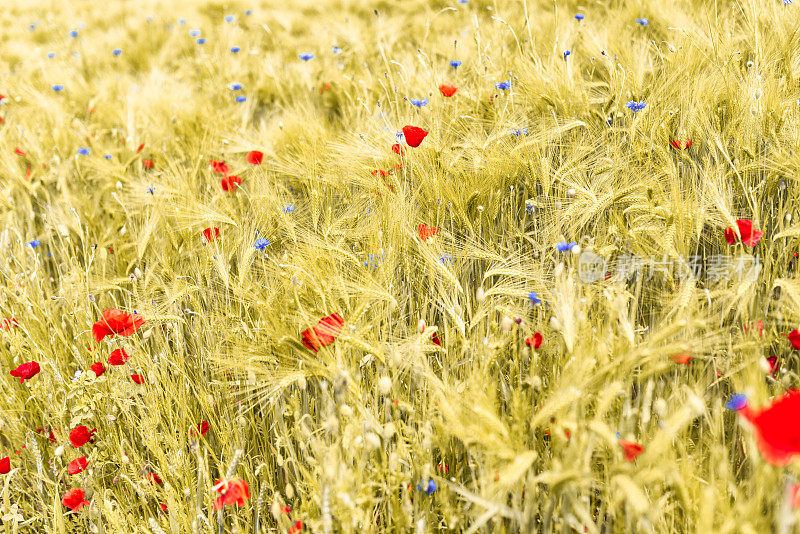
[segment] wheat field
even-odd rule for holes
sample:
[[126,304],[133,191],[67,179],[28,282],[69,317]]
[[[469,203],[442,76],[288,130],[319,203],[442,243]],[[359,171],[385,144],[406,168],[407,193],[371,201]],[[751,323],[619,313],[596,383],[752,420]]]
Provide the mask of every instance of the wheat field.
[[[759,407],[799,383],[800,283],[796,280],[800,206],[800,14],[790,0],[617,1],[575,2],[459,0],[35,1],[8,0],[0,11],[0,381],[0,533],[332,533],[369,532],[562,533],[793,532],[799,530],[798,464],[769,462],[753,430],[728,403],[737,392]],[[789,429],[800,423],[800,414],[781,421]]]

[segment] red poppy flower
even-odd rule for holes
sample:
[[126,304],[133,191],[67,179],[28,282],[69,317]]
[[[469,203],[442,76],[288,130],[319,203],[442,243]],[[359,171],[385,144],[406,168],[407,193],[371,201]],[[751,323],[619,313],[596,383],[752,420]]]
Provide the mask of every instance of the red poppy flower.
[[685,141],[677,140],[670,141],[670,145],[675,148],[679,150],[687,149],[688,148],[693,144],[692,140],[687,138]]
[[628,462],[632,462],[644,451],[643,446],[633,442],[623,441],[625,440],[619,440],[619,444],[623,447],[623,454],[625,458]]
[[163,485],[163,482],[158,475],[154,472],[149,472],[148,474],[148,478],[151,482],[151,483],[159,485]]
[[439,229],[434,227],[430,227],[423,224],[419,224],[418,231],[420,238],[424,241],[434,236],[438,233]]
[[61,503],[72,511],[75,512],[79,511],[83,506],[91,504],[85,500],[85,490],[80,488],[74,488],[65,493],[62,498]]
[[792,330],[787,336],[792,346],[796,350],[800,350],[800,331],[797,329]]
[[226,176],[222,178],[221,183],[222,190],[226,192],[233,191],[241,184],[241,178],[232,175],[230,176]]
[[392,151],[397,154],[401,156],[405,155],[405,151],[403,147],[398,143],[392,145]]
[[129,356],[124,349],[116,349],[109,355],[108,360],[108,365],[119,366],[124,364],[129,360]]
[[105,371],[105,366],[100,362],[96,362],[89,368],[95,373],[96,377],[97,377],[101,376]]
[[440,92],[446,97],[452,97],[456,93],[458,89],[456,86],[448,84],[443,84],[439,86]]
[[[207,432],[209,428],[209,424],[207,421],[203,421],[197,425],[197,429],[200,433],[200,434],[204,436]],[[192,434],[194,434],[194,431],[192,431]]]
[[533,337],[529,337],[525,339],[526,345],[535,349],[539,349],[543,341],[543,336],[538,332],[536,332]]
[[149,159],[146,159],[142,161],[144,169],[151,169],[155,166],[154,165],[153,161]]
[[774,399],[766,406],[759,408],[751,408],[746,401],[737,412],[752,425],[758,447],[765,460],[772,465],[780,466],[787,465],[795,455],[800,455],[800,427],[796,423],[800,417],[800,390],[787,390],[783,395]]
[[10,375],[16,377],[20,378],[21,385],[26,379],[30,379],[41,371],[38,362],[32,361],[20,365],[14,370],[10,371]]
[[21,156],[25,156],[26,154],[25,152],[20,149],[15,147],[14,151],[17,155]]
[[752,229],[753,224],[751,220],[747,219],[740,219],[736,221],[743,243],[749,247],[755,246],[763,235],[763,232]]
[[15,318],[7,317],[9,318],[3,318],[0,322],[0,329],[9,329],[20,326]]
[[218,227],[214,227],[212,228],[207,228],[203,230],[202,234],[206,241],[206,242],[210,242],[214,240],[219,237],[220,231]]
[[389,172],[385,171],[381,169],[375,169],[371,171],[371,175],[374,176],[380,175],[381,177],[385,177],[389,176]]
[[136,150],[136,153],[140,153],[144,147],[145,145],[145,143],[141,143]]
[[441,346],[441,341],[438,336],[438,332],[434,332],[431,337],[431,341],[434,345]]
[[773,377],[774,378],[776,373],[778,369],[777,362],[777,356],[771,356],[765,359],[769,367],[769,372],[768,370],[769,375]]
[[402,129],[407,144],[412,147],[418,147],[422,142],[429,132],[419,127],[409,125],[405,125]]
[[247,163],[254,165],[260,165],[263,160],[263,154],[261,151],[253,150],[246,155],[246,159]]
[[323,94],[325,90],[331,90],[332,87],[330,83],[325,83],[322,87],[321,86],[319,91],[321,95],[322,94]]
[[85,456],[76,459],[71,462],[68,466],[68,474],[73,475],[83,472],[87,467],[88,462]]
[[143,384],[144,380],[144,376],[137,374],[131,374],[130,376],[133,382],[137,384]]
[[800,483],[794,484],[791,490],[791,501],[792,507],[796,509],[800,507]]
[[10,457],[7,457],[0,459],[0,474],[6,474],[10,472]]
[[725,229],[724,233],[725,239],[727,243],[732,245],[736,242],[737,236],[735,230],[730,227]]
[[162,511],[166,512],[168,508],[167,509],[167,505],[163,503],[159,503],[159,506]]
[[145,320],[137,314],[129,314],[121,311],[115,308],[111,308],[102,312],[101,319],[93,325],[92,332],[95,340],[98,342],[102,341],[106,336],[112,336],[116,334],[127,337],[136,332],[141,326],[145,324]]
[[302,529],[303,527],[303,523],[301,520],[297,520],[294,525],[289,528],[287,532],[289,533],[287,534],[295,534],[299,533]]
[[[756,322],[756,326],[758,330],[761,337],[763,337],[763,320],[760,320]],[[752,323],[748,323],[743,326],[743,329],[746,335],[748,333],[750,329],[753,325]]]
[[687,353],[682,353],[678,354],[674,354],[669,357],[677,364],[689,365],[690,361],[692,360],[692,356]]
[[88,442],[94,442],[93,435],[98,431],[95,429],[89,431],[87,426],[82,425],[70,430],[69,439],[74,448],[78,448],[84,445]]
[[338,313],[334,313],[319,320],[316,326],[306,330],[301,333],[303,345],[310,349],[316,354],[320,348],[328,345],[334,342],[345,322]]
[[[55,443],[56,439],[52,429],[50,429],[49,432],[49,436],[48,438],[51,443]],[[36,429],[36,432],[39,433],[46,429],[44,427],[40,427]]]
[[219,479],[213,487],[220,495],[215,501],[213,506],[215,510],[220,510],[226,505],[231,505],[244,506],[245,500],[250,498],[249,487],[247,483],[242,479],[237,479],[225,480]]
[[224,161],[216,161],[212,159],[210,162],[210,166],[213,171],[217,174],[227,175],[230,170],[229,166],[224,163]]

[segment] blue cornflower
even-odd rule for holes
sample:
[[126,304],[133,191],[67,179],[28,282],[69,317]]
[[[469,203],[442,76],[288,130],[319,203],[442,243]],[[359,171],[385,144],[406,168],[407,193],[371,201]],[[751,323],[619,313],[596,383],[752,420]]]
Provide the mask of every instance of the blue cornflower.
[[339,54],[343,51],[342,50],[339,46],[333,46],[332,49],[332,53],[335,54]]
[[286,213],[293,212],[296,210],[295,206],[291,204],[287,204],[282,210]]
[[147,188],[146,192],[152,195],[154,195],[155,191],[155,186],[152,185],[148,188]]
[[32,240],[24,244],[32,248],[35,248],[39,246],[40,245],[40,241],[38,240]]
[[106,154],[102,157],[104,157],[104,159],[108,160],[112,159],[112,155],[110,154]]
[[533,305],[535,305],[541,303],[541,299],[538,298],[538,293],[534,291],[532,291],[528,293],[528,297],[531,301]]
[[531,202],[526,202],[526,213],[529,214],[533,214],[535,210],[535,207],[533,203]]
[[525,127],[521,129],[518,128],[510,130],[510,135],[518,136],[525,135],[529,132],[528,131],[527,127]]
[[204,44],[207,42],[206,38],[201,38],[203,37],[196,39],[196,43],[200,45]]
[[409,99],[410,103],[415,106],[419,108],[423,107],[429,103],[430,102],[428,98],[424,98],[422,99]]
[[646,18],[636,18],[635,21],[639,24],[643,26],[648,26],[649,24],[649,20]]
[[451,60],[449,63],[450,66],[454,68],[457,68],[462,65],[462,61],[458,60]]
[[468,4],[469,2],[469,0],[458,0],[458,3],[461,4]]
[[570,251],[573,247],[577,245],[577,243],[575,242],[569,242],[563,241],[565,242],[560,242],[556,244],[556,249],[561,252],[565,252]]
[[402,131],[399,131],[395,133],[396,141],[399,143],[403,141],[404,139],[404,135]]
[[743,394],[733,394],[730,398],[725,405],[726,409],[733,411],[737,411],[745,407],[747,403],[747,397]]
[[74,38],[78,36],[78,32],[77,30],[73,30],[69,32],[69,36]]
[[578,13],[580,14],[577,14],[573,17],[577,20],[580,21],[584,20],[585,17],[584,14]]
[[255,240],[254,244],[254,248],[258,250],[263,251],[268,245],[269,247],[270,242],[268,239],[262,238],[260,238]]
[[248,16],[252,15],[252,9],[248,9],[243,13]]
[[642,110],[646,107],[646,103],[643,101],[628,101],[625,106],[633,112],[636,113]]
[[606,122],[609,126],[613,126],[613,117],[609,117]]
[[232,15],[226,15],[224,18],[225,22],[233,22],[235,19],[236,18]]
[[239,46],[235,46],[230,49],[231,53],[235,53],[234,54],[238,53],[241,49]]
[[178,19],[180,20],[178,21],[180,25],[185,25],[186,21],[186,19],[184,18],[180,18],[182,19]]
[[[424,480],[417,485],[417,489],[424,492],[427,495],[431,495],[437,491],[437,485],[433,479],[429,479],[429,480],[423,489]],[[466,1],[459,0],[460,3],[466,3]]]
[[563,56],[565,60],[570,54],[571,56],[571,52],[570,50],[566,50],[563,52]]
[[302,53],[298,55],[299,58],[304,61],[308,61],[314,58],[314,54],[312,53]]
[[62,84],[55,84],[51,86],[51,89],[56,92],[58,92],[64,89],[64,85]]
[[197,29],[193,29],[189,31],[189,35],[192,37],[199,37],[201,34],[201,30]]
[[35,31],[37,27],[38,26],[34,23],[33,23],[29,25],[29,30],[31,31]]
[[51,59],[55,58],[56,54],[53,52],[49,52],[47,55],[48,58]]
[[783,5],[786,6],[787,6],[793,3],[793,0],[782,0]]
[[117,48],[111,51],[113,56],[117,56],[121,55],[122,51],[121,49]]
[[452,266],[457,260],[458,259],[451,254],[449,253],[443,253],[439,258],[440,262],[443,264],[447,266]]
[[240,96],[236,96],[235,101],[239,103],[242,103],[246,101],[247,100],[246,96],[242,95],[238,95]]
[[80,147],[77,149],[77,153],[81,155],[86,156],[90,154],[91,149],[89,148],[84,147]]
[[512,84],[510,80],[505,80],[507,81],[499,82],[495,83],[495,87],[498,89],[503,90],[509,90]]
[[237,82],[233,82],[235,83],[231,83],[229,86],[230,89],[235,91],[240,90],[243,88],[242,84]]

